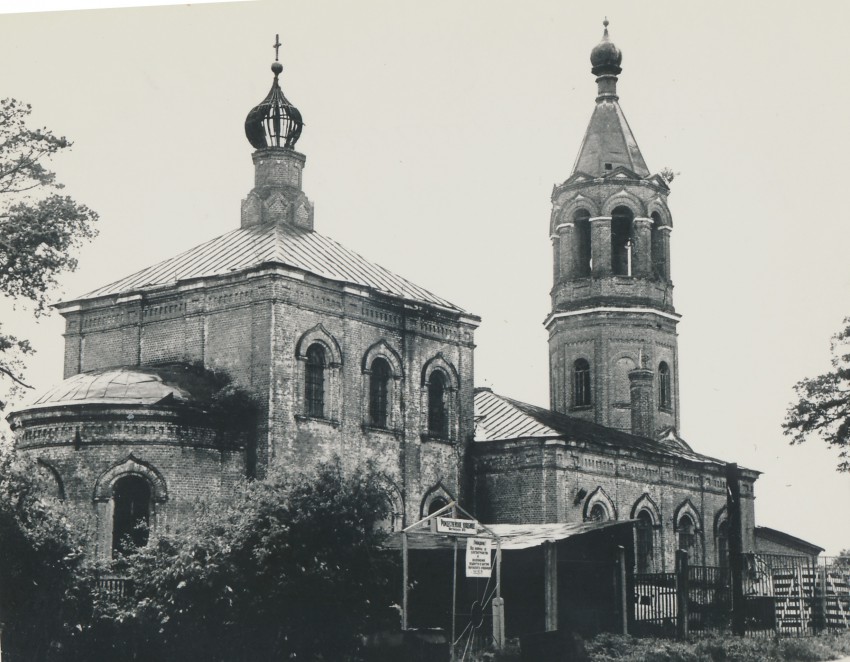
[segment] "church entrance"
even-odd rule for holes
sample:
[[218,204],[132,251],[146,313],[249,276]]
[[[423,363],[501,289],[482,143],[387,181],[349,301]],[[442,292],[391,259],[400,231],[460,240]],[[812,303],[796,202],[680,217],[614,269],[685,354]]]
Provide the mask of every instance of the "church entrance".
[[113,486],[113,523],[112,550],[113,556],[120,555],[129,544],[138,547],[146,545],[148,541],[151,504],[151,489],[148,481],[139,476],[129,475],[119,479]]

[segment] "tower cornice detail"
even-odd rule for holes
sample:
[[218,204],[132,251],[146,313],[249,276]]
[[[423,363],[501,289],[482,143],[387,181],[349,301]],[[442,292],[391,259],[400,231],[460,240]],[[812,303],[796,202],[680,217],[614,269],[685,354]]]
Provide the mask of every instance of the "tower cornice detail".
[[544,321],[544,326],[548,331],[553,323],[559,319],[607,313],[649,314],[654,315],[677,322],[681,319],[681,315],[653,308],[645,307],[631,307],[597,306],[599,307],[588,308],[571,311],[563,311],[550,313]]

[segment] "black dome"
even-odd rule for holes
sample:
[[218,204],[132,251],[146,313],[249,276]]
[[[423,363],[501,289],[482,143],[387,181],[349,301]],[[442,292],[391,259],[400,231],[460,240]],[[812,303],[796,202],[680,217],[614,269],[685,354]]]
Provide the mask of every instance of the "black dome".
[[607,27],[609,23],[606,17],[603,23],[604,31],[602,41],[593,48],[590,58],[592,66],[592,71],[595,75],[610,74],[616,75],[621,72],[622,52],[614,43],[610,41]]
[[270,147],[282,147],[293,149],[300,136],[303,126],[303,121],[300,111],[286,99],[279,85],[278,78],[283,66],[277,61],[272,64],[274,80],[270,91],[266,98],[249,112],[246,118],[245,127],[246,136],[251,145],[258,150]]

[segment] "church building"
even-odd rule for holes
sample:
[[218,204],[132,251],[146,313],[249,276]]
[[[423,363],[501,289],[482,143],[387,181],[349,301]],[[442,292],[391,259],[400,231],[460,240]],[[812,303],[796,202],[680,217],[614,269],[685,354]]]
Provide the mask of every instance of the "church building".
[[[134,524],[143,519],[152,534],[177,528],[199,496],[227,494],[249,478],[263,475],[269,466],[305,467],[336,456],[349,468],[370,460],[387,478],[385,489],[392,513],[391,529],[464,495],[463,467],[473,432],[473,346],[479,318],[353,252],[315,230],[313,206],[301,186],[306,157],[294,149],[303,128],[301,112],[285,98],[278,81],[283,67],[277,60],[272,64],[273,82],[268,96],[248,113],[244,131],[253,150],[255,184],[242,203],[241,222],[233,230],[163,262],[56,306],[66,320],[64,381],[9,416],[19,450],[35,455],[53,492],[74,506],[98,556],[109,556],[126,534],[148,539]],[[230,384],[250,395],[255,404],[248,426],[236,426],[250,411],[220,406]]]
[[[176,529],[202,495],[227,495],[276,464],[303,468],[337,455],[349,469],[370,459],[386,477],[385,491],[393,514],[386,526],[396,531],[456,499],[483,522],[499,524],[634,520],[637,571],[672,570],[675,549],[687,549],[694,564],[725,565],[728,553],[725,463],[694,451],[679,435],[679,369],[671,265],[672,216],[667,204],[669,181],[649,169],[619,104],[616,86],[623,54],[609,39],[606,20],[603,40],[590,54],[599,94],[570,177],[553,189],[549,231],[554,251],[549,338],[549,410],[474,387],[473,354],[478,317],[373,263],[315,230],[313,206],[301,185],[306,157],[294,149],[304,126],[300,112],[285,97],[279,83],[283,65],[274,61],[272,87],[266,98],[249,112],[244,126],[252,151],[256,182],[242,203],[241,222],[231,232],[56,307],[66,319],[64,381],[8,417],[19,449],[37,458],[49,488],[75,509],[97,555],[109,557],[128,533],[144,545],[149,535]],[[753,488],[758,472],[742,470],[744,551],[754,550]],[[133,525],[146,521],[149,534]]]
[[[666,201],[671,189],[662,175],[651,173],[620,106],[616,88],[623,55],[609,38],[606,18],[603,39],[591,52],[591,63],[598,89],[593,112],[569,178],[554,187],[549,231],[554,253],[551,311],[544,323],[549,333],[550,410],[477,389],[475,455],[476,507],[484,521],[501,523],[636,520],[635,555],[637,571],[672,571],[676,549],[686,549],[693,564],[726,565],[728,550],[725,462],[701,455],[680,438],[677,336],[670,263],[673,221]],[[754,484],[759,472],[742,470],[743,551],[754,551]]]

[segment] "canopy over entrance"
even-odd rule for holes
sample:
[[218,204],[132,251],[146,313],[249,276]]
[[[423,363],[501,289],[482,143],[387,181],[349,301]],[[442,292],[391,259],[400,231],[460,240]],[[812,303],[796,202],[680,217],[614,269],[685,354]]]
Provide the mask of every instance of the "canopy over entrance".
[[[502,551],[527,549],[561,541],[577,536],[614,527],[632,526],[632,520],[620,521],[534,524],[487,524],[486,530],[482,527],[476,535],[480,537],[499,538]],[[408,548],[412,550],[424,550],[453,549],[455,536],[433,533],[426,523],[420,531],[413,528],[407,530]],[[392,533],[384,545],[390,549],[402,549],[402,532]]]

